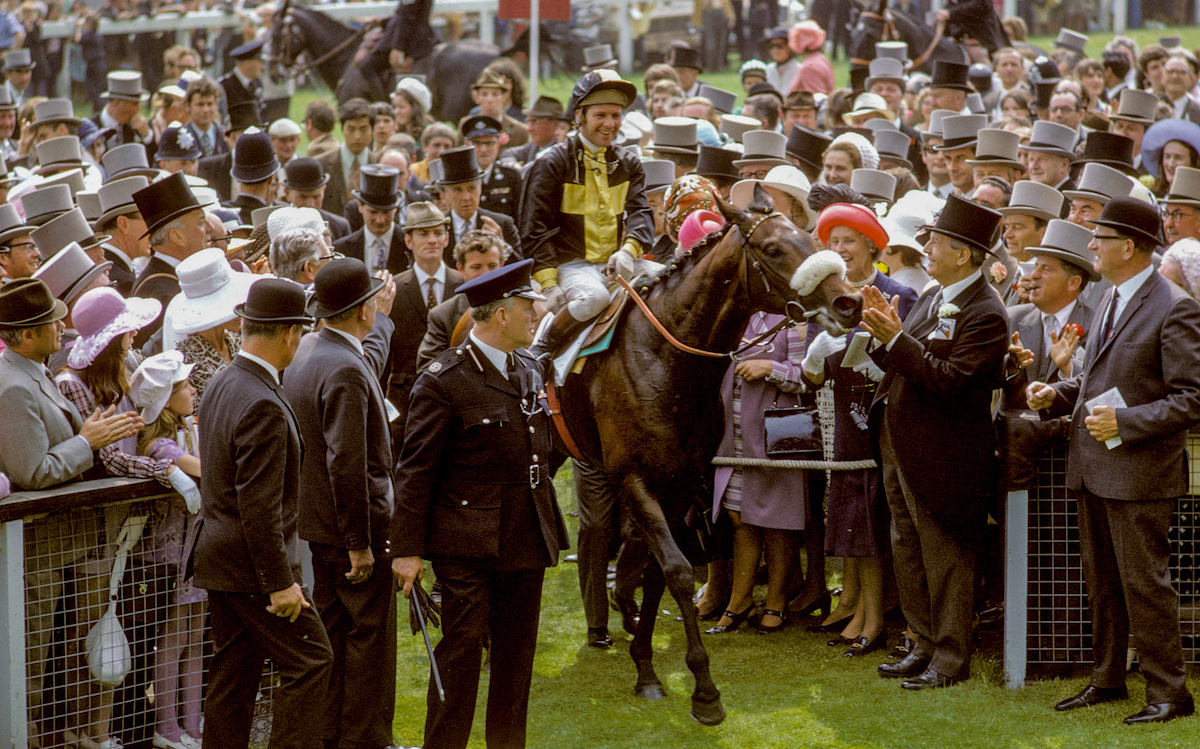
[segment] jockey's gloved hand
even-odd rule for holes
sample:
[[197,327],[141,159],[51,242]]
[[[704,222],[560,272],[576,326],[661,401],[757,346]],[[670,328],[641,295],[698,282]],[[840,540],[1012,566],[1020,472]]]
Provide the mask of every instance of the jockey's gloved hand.
[[835,338],[826,331],[821,331],[809,345],[805,357],[802,362],[802,366],[805,371],[816,376],[824,374],[824,362],[827,357],[845,348],[846,344],[846,338],[840,336]]
[[567,301],[565,293],[561,285],[555,285],[541,291],[546,299],[545,304],[548,310],[552,313],[556,314],[567,305]]
[[610,277],[619,276],[628,280],[632,280],[635,274],[635,259],[633,255],[624,249],[620,249],[609,256],[606,272]]

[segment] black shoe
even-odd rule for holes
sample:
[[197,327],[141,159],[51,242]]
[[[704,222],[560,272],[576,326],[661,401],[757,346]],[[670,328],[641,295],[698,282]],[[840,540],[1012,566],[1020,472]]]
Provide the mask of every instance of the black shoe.
[[852,638],[848,638],[840,635],[827,641],[827,647],[840,647],[849,645],[855,640]]
[[902,688],[912,691],[917,691],[948,687],[966,680],[962,677],[952,677],[943,675],[928,668],[919,675],[905,681],[901,684]]
[[918,656],[914,653],[909,653],[905,658],[893,663],[884,663],[878,666],[878,672],[885,677],[894,678],[907,678],[917,676],[925,671],[930,663],[930,659]]
[[759,634],[770,634],[782,630],[786,625],[786,617],[784,612],[770,609],[765,609],[763,613],[764,617],[768,615],[774,616],[780,618],[780,623],[773,626],[765,626],[760,619],[756,629]]
[[735,631],[748,619],[753,612],[753,605],[748,605],[741,613],[735,614],[728,610],[724,611],[723,616],[727,617],[732,621],[727,625],[718,625],[706,630],[706,634],[722,634]]
[[883,648],[886,644],[886,634],[882,631],[870,642],[864,634],[853,641],[848,650],[845,651],[843,655],[848,658],[859,657]]
[[1067,711],[1109,702],[1128,699],[1128,691],[1125,685],[1114,687],[1097,687],[1089,684],[1079,693],[1056,704],[1053,708],[1058,711]]
[[1179,718],[1193,715],[1195,711],[1194,699],[1189,695],[1185,700],[1178,702],[1172,702],[1149,704],[1137,714],[1124,718],[1124,723],[1130,725],[1167,722]]
[[614,591],[610,590],[609,595],[610,605],[613,610],[621,614],[622,625],[623,629],[630,635],[635,635],[639,624],[639,610],[636,601],[630,598],[618,597]]
[[607,629],[608,628],[588,628],[587,643],[589,646],[602,649],[612,647],[614,643]]

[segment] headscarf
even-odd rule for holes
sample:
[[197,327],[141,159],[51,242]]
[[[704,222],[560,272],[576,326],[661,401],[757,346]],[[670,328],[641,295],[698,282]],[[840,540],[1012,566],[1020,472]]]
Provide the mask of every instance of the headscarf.
[[1181,273],[1185,282],[1185,290],[1194,298],[1200,299],[1200,242],[1192,238],[1182,238],[1164,252],[1163,260],[1175,260],[1181,268]]
[[720,213],[715,199],[718,191],[714,184],[706,178],[692,173],[681,177],[668,187],[664,196],[664,215],[672,236],[678,236],[679,231],[688,215],[694,211],[702,209]]

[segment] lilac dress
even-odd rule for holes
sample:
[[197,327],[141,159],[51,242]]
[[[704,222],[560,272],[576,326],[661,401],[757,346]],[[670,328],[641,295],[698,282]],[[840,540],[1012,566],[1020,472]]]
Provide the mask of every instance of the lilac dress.
[[[168,566],[177,582],[174,603],[179,605],[200,602],[207,599],[206,591],[194,586],[191,578],[183,578],[183,564],[185,543],[197,517],[190,514],[178,499],[172,497],[159,503],[157,510],[157,517],[152,533],[155,561]],[[151,443],[148,453],[154,459],[175,462],[182,456],[198,452],[194,434],[194,423],[189,418],[188,426],[181,430],[176,440],[161,438]],[[180,446],[180,442],[190,447],[186,451]]]

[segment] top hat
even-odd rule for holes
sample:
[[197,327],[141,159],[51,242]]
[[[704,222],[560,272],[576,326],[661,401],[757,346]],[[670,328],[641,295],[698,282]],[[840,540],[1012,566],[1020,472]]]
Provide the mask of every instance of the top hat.
[[493,69],[485,68],[471,86],[472,91],[485,87],[500,88],[510,92],[512,85],[510,79]]
[[0,329],[26,328],[38,326],[63,319],[69,313],[66,304],[55,298],[48,286],[41,280],[33,278],[21,278],[0,286]]
[[260,110],[257,101],[245,101],[228,104],[229,124],[225,131],[227,135],[240,130],[245,130],[251,127],[261,127]]
[[45,125],[63,123],[69,126],[79,127],[83,123],[81,119],[75,117],[72,101],[65,99],[60,99],[54,98],[40,102],[35,105],[35,116],[34,127]]
[[980,165],[1001,165],[1023,172],[1027,169],[1017,158],[1019,149],[1020,137],[1017,133],[997,129],[985,128],[978,131],[978,140],[975,150],[975,158],[967,160],[967,164],[971,166]]
[[605,68],[614,67],[618,62],[609,43],[585,47],[583,50],[584,62],[580,72],[588,72],[600,68]]
[[33,172],[38,175],[44,175],[56,173],[64,170],[83,166],[82,155],[78,136],[60,136],[43,141],[35,146],[39,165]]
[[406,233],[416,229],[432,228],[448,224],[450,220],[434,203],[426,201],[413,202],[407,207],[405,223],[402,230]]
[[1058,258],[1085,271],[1089,281],[1097,281],[1100,277],[1094,266],[1095,257],[1093,251],[1088,248],[1093,236],[1092,232],[1085,227],[1065,220],[1055,218],[1050,220],[1045,229],[1041,243],[1037,246],[1026,248],[1028,253],[1035,256],[1044,255]]
[[440,158],[443,175],[439,182],[443,185],[457,184],[481,179],[482,174],[478,167],[473,146],[466,146],[443,151]]
[[332,317],[363,304],[383,288],[384,280],[377,278],[372,278],[365,264],[356,258],[343,257],[332,260],[320,269],[315,276],[312,295],[305,309],[306,313],[313,318],[320,319]]
[[1073,147],[1077,137],[1076,131],[1070,127],[1046,120],[1039,120],[1034,122],[1030,141],[1027,145],[1018,146],[1021,150],[1034,151],[1057,155],[1074,161]]
[[536,301],[544,301],[545,297],[535,290],[531,282],[533,259],[527,259],[506,265],[477,277],[459,286],[457,292],[465,294],[470,306],[474,308],[507,298],[520,297]]
[[864,88],[868,90],[876,83],[890,82],[900,86],[901,90],[905,89],[907,82],[904,76],[904,65],[902,61],[886,57],[878,57],[871,61],[868,68],[869,76],[864,83]]
[[543,95],[538,97],[532,106],[524,112],[527,118],[542,118],[558,120],[565,119],[563,107],[562,103],[557,99],[553,97]]
[[1036,111],[1041,111],[1048,110],[1050,106],[1050,101],[1060,80],[1056,79],[1048,81],[1037,81],[1033,83],[1034,89],[1033,101],[1031,103],[1032,108]]
[[83,214],[82,210],[77,207],[56,217],[42,226],[32,230],[31,237],[44,258],[51,258],[71,243],[77,243],[85,250],[94,249],[111,237],[105,236],[97,236]]
[[387,211],[397,208],[399,204],[398,184],[399,172],[397,168],[389,165],[375,164],[369,164],[362,167],[360,171],[360,189],[352,191],[353,195],[364,204],[381,211]]
[[852,170],[850,185],[851,189],[874,202],[880,201],[890,203],[894,203],[897,180],[895,176],[886,172],[875,169],[860,168]]
[[306,312],[306,295],[303,286],[291,280],[278,278],[263,278],[254,282],[250,287],[246,302],[235,306],[234,311],[241,319],[262,323],[286,325],[306,325],[311,323],[312,319]]
[[963,91],[965,93],[970,93],[975,90],[968,85],[968,78],[969,66],[965,64],[943,60],[935,60],[933,66],[933,74],[930,84],[930,88],[946,88]]
[[821,132],[798,125],[794,125],[789,135],[785,149],[787,155],[804,162],[814,168],[822,168],[822,156],[833,139]]
[[27,48],[19,48],[14,50],[9,51],[4,54],[4,71],[32,69],[35,65],[32,60],[31,51]]
[[945,151],[968,148],[974,149],[977,144],[979,131],[986,128],[988,121],[985,115],[968,114],[970,115],[956,115],[944,117],[942,121],[942,144],[933,148],[937,151]]
[[702,83],[699,88],[698,93],[699,96],[709,100],[717,111],[723,114],[728,114],[732,113],[737,101],[737,95],[733,92],[721,89],[708,84]]
[[842,121],[851,126],[854,119],[870,114],[874,114],[878,117],[891,121],[895,116],[881,95],[869,93],[860,93],[855,98],[851,110],[842,115]]
[[77,191],[74,196],[76,201],[77,206],[81,209],[85,217],[89,223],[93,223],[97,221],[103,213],[102,205],[98,191]]
[[0,205],[0,246],[7,246],[14,239],[20,236],[29,234],[31,228],[24,223],[14,205],[7,203]]
[[280,165],[275,155],[274,148],[267,132],[251,128],[238,137],[234,148],[231,175],[235,180],[244,183],[255,183],[265,181],[278,172]]
[[440,157],[430,161],[428,165],[430,178],[425,187],[426,191],[432,194],[440,193],[442,182],[445,176],[444,168]]
[[133,193],[133,198],[147,226],[145,236],[152,234],[158,229],[175,219],[195,210],[202,210],[200,205],[193,194],[182,173],[175,173],[161,180],[151,183],[146,187]]
[[17,109],[18,105],[13,98],[12,91],[6,86],[0,86],[0,111]]
[[1005,216],[1013,214],[1032,216],[1047,221],[1061,217],[1065,199],[1064,195],[1053,187],[1030,180],[1018,180],[1013,186],[1013,190],[1008,206],[998,209]]
[[675,168],[673,162],[666,160],[649,159],[641,162],[645,177],[644,182],[646,194],[667,189],[675,180]]
[[774,165],[792,165],[786,158],[786,151],[787,139],[783,134],[767,130],[755,130],[746,133],[743,137],[744,153],[742,158],[734,161],[734,166],[739,168],[753,164],[766,163]]
[[578,107],[596,104],[617,104],[628,109],[639,94],[635,85],[625,80],[615,71],[606,68],[602,68],[585,73],[576,81],[567,107],[568,115],[573,116]]
[[44,186],[22,195],[20,199],[25,216],[25,223],[28,227],[41,226],[56,217],[72,209],[74,205],[69,187],[63,184]]
[[1167,36],[1162,36],[1158,37],[1158,43],[1166,49],[1172,49],[1180,46],[1181,42],[1181,37],[1177,35],[1171,35]]
[[103,93],[104,98],[140,102],[143,95],[142,86],[142,76],[140,72],[123,70],[110,71],[107,75],[108,90]]
[[875,117],[862,124],[862,129],[870,132],[870,139],[873,139],[876,133],[880,131],[899,131],[899,127],[893,122],[881,118]]
[[264,41],[263,39],[257,39],[236,47],[229,52],[230,57],[237,60],[248,60],[261,58]]
[[101,163],[105,171],[108,181],[134,176],[143,176],[149,179],[156,179],[160,172],[150,167],[148,161],[145,146],[140,143],[131,143],[109,149],[101,156]]
[[1162,202],[1166,204],[1178,203],[1200,208],[1200,169],[1180,166],[1176,168],[1174,179],[1168,193]]
[[943,139],[943,122],[946,117],[955,116],[959,116],[958,112],[950,110],[938,109],[931,112],[926,130],[921,132],[922,141],[926,142],[932,139]]
[[0,155],[0,186],[10,185],[18,181],[18,177],[15,171],[9,169],[2,155]]
[[[250,225],[256,227],[267,222],[270,216],[277,211],[286,208],[292,207],[279,204],[273,204],[253,209],[251,212],[251,218]],[[324,227],[322,227],[322,232],[324,231]]]
[[899,61],[907,67],[910,60],[908,53],[908,46],[907,42],[901,41],[882,41],[875,44],[876,59],[885,58],[893,59]]
[[973,92],[967,95],[965,102],[966,107],[969,113],[974,114],[986,114],[986,107],[983,102],[982,96],[978,92]]
[[908,153],[912,142],[908,135],[898,130],[885,129],[876,131],[873,143],[881,158],[885,158],[892,162],[909,169],[913,168],[912,162],[908,159]]
[[98,193],[100,202],[101,213],[94,223],[101,228],[118,216],[137,212],[138,208],[133,197],[134,193],[145,188],[149,185],[149,180],[143,176],[134,176],[110,181],[102,186]]
[[39,187],[44,187],[56,185],[65,185],[69,188],[73,201],[76,200],[77,193],[86,190],[86,185],[82,167],[74,167],[45,178]]
[[698,146],[697,121],[692,118],[676,116],[660,117],[653,122],[654,132],[652,150],[658,152],[690,154],[698,154]]
[[1069,199],[1079,199],[1090,200],[1104,204],[1117,197],[1124,197],[1130,195],[1134,186],[1134,180],[1116,169],[1100,163],[1092,162],[1084,165],[1076,189],[1064,190],[1063,194]]
[[1083,153],[1075,163],[1093,163],[1102,164],[1113,168],[1135,179],[1139,177],[1139,172],[1133,165],[1133,156],[1134,144],[1131,138],[1118,134],[1104,131],[1092,131],[1087,135]]
[[1164,245],[1162,221],[1158,207],[1134,197],[1119,197],[1111,200],[1106,204],[1099,218],[1094,220],[1094,224],[1111,228],[1128,237],[1148,242],[1157,247]]
[[991,253],[997,229],[1003,217],[999,212],[987,207],[964,199],[952,194],[947,199],[944,207],[933,225],[923,225],[921,229],[942,234],[957,240],[986,253]]
[[739,179],[739,172],[733,161],[740,154],[730,149],[709,146],[700,144],[695,174],[711,179],[725,179],[735,181]]
[[325,173],[322,166],[316,159],[308,157],[299,157],[291,159],[284,167],[285,171],[284,188],[299,191],[311,191],[316,190],[328,183],[331,176]]
[[741,115],[722,114],[720,118],[720,132],[728,135],[733,142],[741,143],[745,133],[754,130],[761,129],[762,125],[761,121],[755,118],[746,117]]
[[1054,46],[1067,49],[1078,53],[1082,55],[1085,54],[1085,50],[1088,39],[1086,35],[1067,28],[1061,28],[1055,41]]
[[1142,124],[1148,127],[1155,122],[1155,113],[1160,100],[1155,93],[1127,88],[1120,92],[1118,99],[1118,107],[1116,112],[1109,115],[1110,120],[1126,120]]
[[113,265],[109,260],[96,265],[77,243],[71,242],[49,259],[43,262],[33,276],[45,282],[55,297],[70,305],[92,282]]
[[460,127],[460,131],[464,140],[470,141],[475,138],[499,135],[503,130],[503,124],[497,119],[487,115],[476,115],[464,119]]
[[849,87],[854,94],[864,93],[866,89],[865,83],[869,75],[869,68],[865,66],[860,67],[852,67],[849,71]]
[[673,67],[688,67],[703,72],[700,51],[686,46],[674,46],[669,49],[667,57],[667,64]]
[[191,131],[177,122],[172,122],[164,131],[159,139],[155,157],[157,161],[176,160],[198,160],[202,156],[203,152]]

